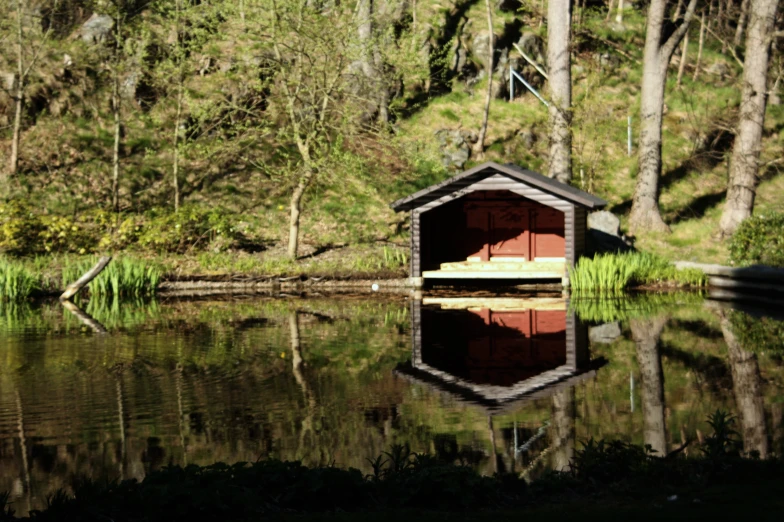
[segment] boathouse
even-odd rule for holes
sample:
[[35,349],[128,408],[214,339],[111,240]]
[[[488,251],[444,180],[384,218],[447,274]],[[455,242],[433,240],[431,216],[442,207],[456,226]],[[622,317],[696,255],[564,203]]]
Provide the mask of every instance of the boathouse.
[[606,206],[606,201],[593,195],[516,165],[487,162],[392,203],[394,211],[411,211],[411,277],[420,283],[425,279],[564,279],[568,277],[568,267],[573,266],[585,249],[588,212]]

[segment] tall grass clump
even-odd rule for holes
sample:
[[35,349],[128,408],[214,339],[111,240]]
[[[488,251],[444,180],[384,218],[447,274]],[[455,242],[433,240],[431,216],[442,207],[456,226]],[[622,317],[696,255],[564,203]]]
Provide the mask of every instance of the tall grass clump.
[[655,316],[669,310],[686,306],[696,306],[702,304],[704,298],[701,293],[674,292],[656,293],[626,294],[611,296],[604,296],[597,298],[578,298],[570,300],[570,309],[574,311],[581,321],[592,323],[603,323]]
[[603,294],[617,294],[632,286],[663,284],[681,286],[704,286],[706,279],[702,271],[694,269],[679,270],[671,263],[662,257],[643,252],[624,252],[626,253],[600,254],[592,258],[582,258],[575,267],[570,269],[570,282],[575,293],[591,292]]
[[[89,292],[93,296],[141,297],[154,295],[162,276],[162,269],[158,264],[142,259],[124,256],[112,260],[108,266],[88,285]],[[64,287],[73,282],[93,266],[96,260],[92,257],[76,261],[66,260],[62,272]]]
[[38,277],[19,261],[12,260],[5,257],[0,257],[0,300],[13,301],[22,300],[30,296],[36,289],[40,287],[40,281]]

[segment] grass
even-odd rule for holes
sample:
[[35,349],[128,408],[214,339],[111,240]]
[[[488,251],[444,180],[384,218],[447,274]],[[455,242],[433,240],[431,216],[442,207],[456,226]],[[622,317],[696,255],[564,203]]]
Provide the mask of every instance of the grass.
[[5,257],[0,257],[0,300],[17,301],[28,298],[34,291],[40,287],[40,278],[34,273],[22,262]]
[[[162,277],[162,269],[158,264],[145,259],[123,256],[113,260],[88,286],[89,291],[92,296],[104,296],[137,297],[153,295]],[[92,267],[96,260],[93,256],[74,261],[73,258],[65,258],[65,262],[62,268],[62,282],[64,287],[75,281]]]
[[667,260],[659,256],[643,252],[629,252],[614,254],[600,254],[592,258],[582,258],[575,267],[570,269],[570,280],[573,290],[577,294],[593,293],[600,294],[618,294],[633,286],[665,285],[670,286],[703,286],[706,282],[705,276],[701,271],[693,269],[678,270]]

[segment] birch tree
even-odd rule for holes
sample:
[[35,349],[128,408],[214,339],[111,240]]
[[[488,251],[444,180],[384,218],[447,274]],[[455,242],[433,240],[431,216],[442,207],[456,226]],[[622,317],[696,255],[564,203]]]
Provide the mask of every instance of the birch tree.
[[571,166],[571,59],[570,54],[571,0],[549,0],[548,5],[548,61],[551,102],[549,106],[549,126],[550,134],[549,157],[549,177],[565,183],[572,179]]
[[[367,92],[361,85],[365,78],[363,74],[353,74],[350,65],[358,61],[362,46],[357,41],[358,30],[356,20],[349,5],[335,4],[327,11],[319,12],[296,0],[261,0],[257,5],[259,9],[254,24],[259,44],[269,47],[272,55],[265,72],[269,80],[270,90],[271,116],[278,119],[278,140],[283,146],[280,154],[288,160],[284,171],[289,172],[293,183],[289,207],[289,234],[287,251],[290,258],[295,259],[298,253],[301,215],[306,191],[327,168],[331,153],[354,132],[365,101],[359,99],[355,93]],[[246,18],[250,15],[246,5]]]
[[[11,151],[7,168],[7,176],[0,176],[1,191],[7,188],[8,178],[15,176],[18,171],[24,107],[25,103],[25,95],[29,76],[44,52],[52,31],[51,25],[46,31],[42,31],[40,24],[33,20],[26,0],[15,0],[13,12],[9,13],[9,23],[13,19],[13,25],[16,69],[11,87],[14,110],[12,129]],[[54,2],[54,11],[57,11],[57,2]]]
[[750,0],[749,17],[743,75],[739,120],[731,158],[727,195],[719,226],[719,234],[724,237],[731,236],[743,220],[752,215],[758,182],[759,161],[767,98],[767,78],[771,41],[774,29],[779,0]]
[[669,232],[669,228],[663,221],[659,207],[659,181],[662,165],[662,124],[665,87],[668,67],[674,51],[684,36],[695,11],[697,0],[690,0],[687,6],[683,21],[667,39],[663,41],[666,0],[652,0],[648,9],[647,18],[646,39],[644,49],[642,86],[641,91],[641,125],[638,164],[638,175],[630,217],[630,228],[632,233],[644,231]]
[[487,21],[489,34],[487,63],[486,67],[488,80],[483,116],[483,120],[478,139],[474,147],[474,151],[481,160],[484,154],[484,143],[486,138],[489,116],[489,112],[492,94],[493,71],[495,47],[495,41],[493,28],[492,9],[490,4],[490,0],[485,0]]

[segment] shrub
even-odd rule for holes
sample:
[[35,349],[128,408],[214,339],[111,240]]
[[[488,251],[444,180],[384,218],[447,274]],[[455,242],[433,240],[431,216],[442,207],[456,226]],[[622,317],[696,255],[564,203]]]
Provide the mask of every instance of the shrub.
[[5,204],[0,204],[0,249],[12,255],[23,255],[35,252],[39,246],[39,237],[44,227],[39,218],[26,204],[13,200]]
[[731,262],[736,265],[745,266],[756,264],[784,267],[784,213],[773,213],[764,215],[750,217],[743,222],[732,237],[729,246]]
[[163,252],[185,253],[197,247],[205,247],[212,244],[219,250],[227,249],[242,238],[242,234],[235,226],[234,216],[222,209],[206,209],[195,206],[186,206],[174,213],[164,212],[157,210],[148,213],[145,225],[138,238],[138,245]]

